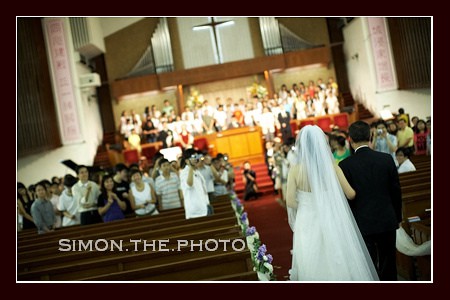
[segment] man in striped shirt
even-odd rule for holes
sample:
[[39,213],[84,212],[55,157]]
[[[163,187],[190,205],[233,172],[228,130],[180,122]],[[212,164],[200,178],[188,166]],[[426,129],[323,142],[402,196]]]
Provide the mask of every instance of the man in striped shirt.
[[159,206],[159,210],[164,210],[176,208],[179,208],[183,206],[183,197],[181,189],[179,177],[175,173],[171,171],[170,162],[166,159],[160,159],[159,162],[159,166],[162,174],[155,178],[155,188],[158,199]]

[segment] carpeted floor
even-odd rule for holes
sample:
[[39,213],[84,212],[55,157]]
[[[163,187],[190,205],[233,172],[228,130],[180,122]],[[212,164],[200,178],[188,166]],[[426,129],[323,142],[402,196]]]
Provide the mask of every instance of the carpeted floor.
[[273,256],[273,261],[274,271],[278,281],[283,281],[288,279],[288,271],[291,265],[291,256],[290,251],[292,247],[292,232],[288,224],[286,209],[277,202],[278,195],[267,194],[260,197],[256,200],[242,201],[250,222],[250,226],[255,226],[260,236],[260,239],[263,244],[266,244],[267,252]]

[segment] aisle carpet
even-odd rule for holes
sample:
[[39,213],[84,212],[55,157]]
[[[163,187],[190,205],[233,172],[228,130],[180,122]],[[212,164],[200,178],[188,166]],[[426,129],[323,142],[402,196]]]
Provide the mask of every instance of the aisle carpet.
[[260,236],[261,242],[267,246],[267,252],[273,256],[273,261],[274,271],[278,281],[283,281],[288,279],[288,271],[291,265],[291,257],[290,250],[292,247],[292,232],[288,224],[286,209],[277,202],[278,195],[266,194],[256,200],[242,201],[245,210],[248,214],[249,221],[251,226],[255,226]]

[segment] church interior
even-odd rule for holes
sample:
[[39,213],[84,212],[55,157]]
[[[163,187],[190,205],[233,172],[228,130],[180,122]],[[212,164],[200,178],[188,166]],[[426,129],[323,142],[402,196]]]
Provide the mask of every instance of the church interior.
[[[288,281],[292,258],[292,234],[286,210],[286,186],[288,169],[294,164],[289,155],[302,128],[309,125],[320,126],[330,143],[330,151],[337,163],[352,154],[347,130],[353,122],[363,120],[371,126],[373,150],[391,154],[397,166],[402,194],[402,246],[397,235],[397,272],[399,281],[432,281],[431,237],[432,233],[431,146],[432,93],[431,88],[431,44],[432,18],[418,17],[17,17],[17,113],[16,117],[18,202],[17,221],[17,281],[188,281]],[[35,216],[31,207],[43,197],[53,206],[52,215]],[[205,196],[208,204],[198,216],[188,202]],[[386,144],[377,143],[377,134],[393,138]],[[77,185],[89,191],[78,199]],[[186,170],[190,167],[203,176],[200,180]],[[152,200],[141,199],[141,185]],[[411,132],[411,138],[404,142],[405,125]],[[82,203],[95,195],[92,204]],[[186,177],[188,186],[197,188],[186,192]],[[90,176],[83,179],[83,167]],[[405,159],[397,159],[401,149]],[[94,212],[100,221],[92,222]],[[106,183],[112,178],[113,189]],[[407,163],[415,169],[405,170]]]

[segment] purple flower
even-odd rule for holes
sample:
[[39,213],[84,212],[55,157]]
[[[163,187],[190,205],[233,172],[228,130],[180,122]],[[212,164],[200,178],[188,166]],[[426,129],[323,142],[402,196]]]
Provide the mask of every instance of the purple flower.
[[245,222],[245,221],[247,218],[247,212],[245,212],[240,216],[240,220],[243,222]]
[[262,245],[258,248],[257,257],[258,260],[263,261],[263,256],[265,255],[267,250],[265,244]]
[[265,255],[267,256],[268,260],[267,262],[270,264],[272,263],[273,259],[272,255],[270,254]]
[[255,234],[256,233],[256,229],[253,225],[252,227],[247,228],[246,232],[246,236],[250,236]]

